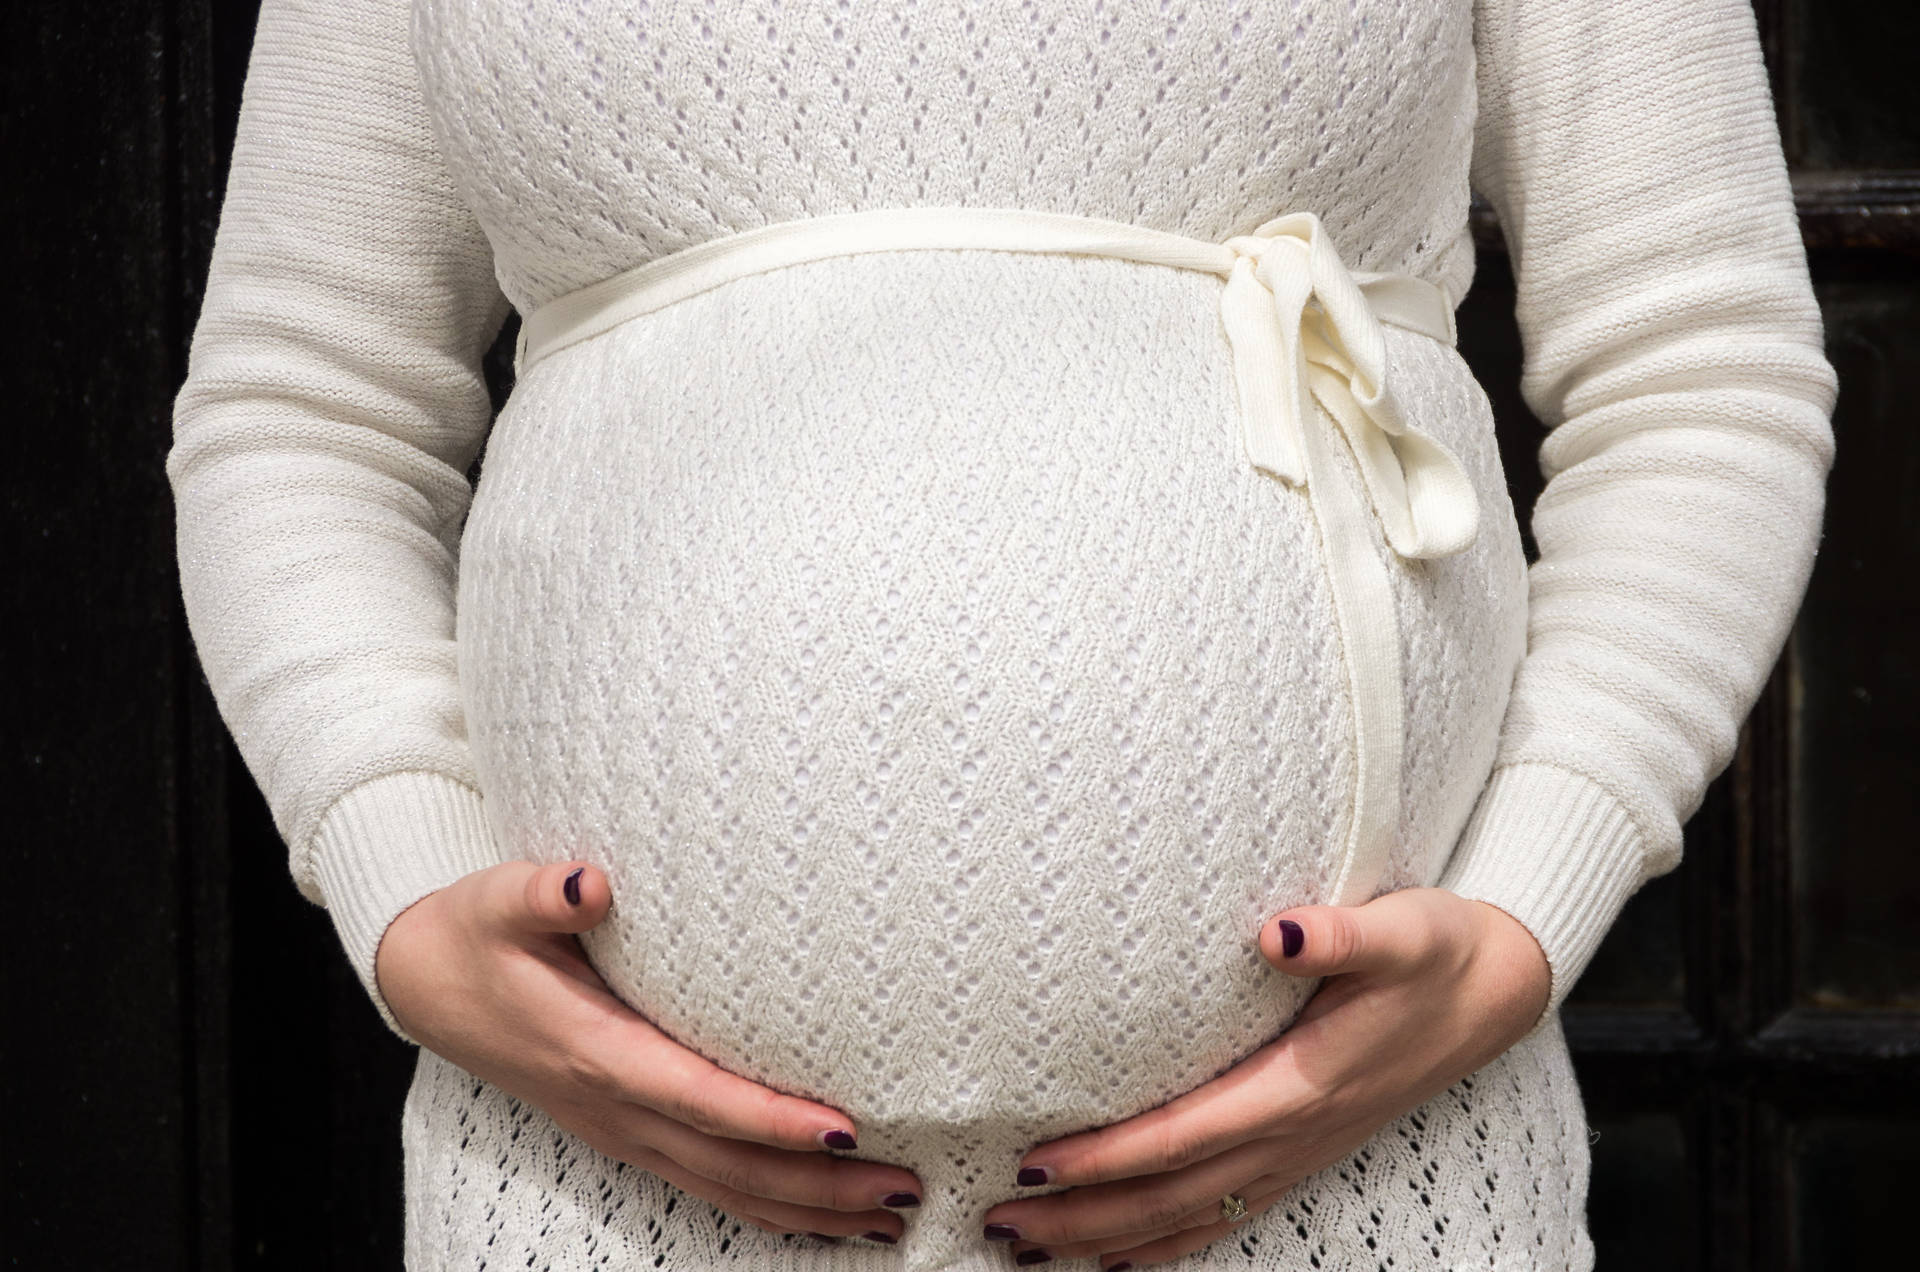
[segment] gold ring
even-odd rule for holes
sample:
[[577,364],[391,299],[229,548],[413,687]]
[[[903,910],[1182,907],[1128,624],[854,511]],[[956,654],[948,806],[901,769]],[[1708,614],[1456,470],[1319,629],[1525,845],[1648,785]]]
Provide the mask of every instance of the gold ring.
[[1229,1224],[1237,1222],[1246,1217],[1248,1210],[1246,1203],[1242,1198],[1234,1194],[1228,1194],[1222,1197],[1220,1205],[1223,1219]]

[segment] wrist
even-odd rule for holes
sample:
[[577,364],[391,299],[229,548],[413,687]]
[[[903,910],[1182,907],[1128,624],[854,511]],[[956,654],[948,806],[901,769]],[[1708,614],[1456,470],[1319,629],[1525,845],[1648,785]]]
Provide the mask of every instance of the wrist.
[[1643,842],[1629,813],[1608,792],[1586,776],[1547,763],[1526,762],[1495,768],[1436,885],[1463,897],[1488,903],[1523,925],[1546,954],[1553,982],[1542,1018],[1559,1007],[1642,876]]
[[1522,1036],[1545,1015],[1553,990],[1552,966],[1548,954],[1528,926],[1496,904],[1477,898],[1466,899],[1477,916],[1475,954],[1498,989],[1504,1012],[1519,1024],[1515,1037]]
[[330,808],[317,830],[313,852],[324,901],[349,962],[383,1022],[402,1040],[418,1044],[393,1015],[375,975],[377,953],[396,917],[425,897],[472,872],[498,863],[500,854],[492,839],[480,792],[439,773],[405,772],[373,778],[349,791]]

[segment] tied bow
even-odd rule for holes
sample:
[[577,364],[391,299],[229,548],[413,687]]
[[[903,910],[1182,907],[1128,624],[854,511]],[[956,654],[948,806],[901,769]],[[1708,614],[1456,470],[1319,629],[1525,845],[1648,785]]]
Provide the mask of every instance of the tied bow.
[[1312,417],[1315,398],[1343,431],[1389,545],[1403,558],[1433,558],[1455,554],[1472,542],[1478,529],[1478,499],[1459,460],[1442,443],[1407,422],[1387,383],[1383,318],[1451,342],[1451,313],[1420,306],[1388,276],[1364,275],[1364,286],[1342,264],[1313,212],[1284,215],[1223,243],[1235,254],[1222,298],[1222,314],[1231,346],[1245,425],[1244,441],[1249,462],[1293,486],[1306,484],[1308,463],[1302,430]]

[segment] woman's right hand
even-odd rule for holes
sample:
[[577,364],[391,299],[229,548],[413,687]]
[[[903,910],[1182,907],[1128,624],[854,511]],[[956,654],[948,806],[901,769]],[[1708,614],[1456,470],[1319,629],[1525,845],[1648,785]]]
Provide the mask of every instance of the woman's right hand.
[[[823,1149],[853,1147],[851,1120],[830,1107],[788,1095],[730,1073],[671,1040],[614,996],[586,959],[575,934],[598,925],[610,908],[610,886],[600,869],[577,862],[544,865],[516,860],[473,872],[415,902],[388,926],[376,953],[376,981],[397,1021],[419,1043],[514,1097],[543,1109],[555,1122],[602,1153],[659,1175],[681,1189],[767,1231],[861,1236],[891,1243],[905,1230],[896,1208],[919,1204],[920,1181],[898,1167],[826,1155]],[[564,881],[582,865],[572,903]]]

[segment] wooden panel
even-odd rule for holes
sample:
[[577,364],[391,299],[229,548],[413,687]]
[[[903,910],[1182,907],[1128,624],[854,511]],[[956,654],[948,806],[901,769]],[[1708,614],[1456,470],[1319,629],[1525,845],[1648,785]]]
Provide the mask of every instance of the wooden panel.
[[176,614],[170,493],[160,464],[177,364],[174,291],[179,279],[166,105],[171,96],[168,11],[158,5],[102,0],[77,24],[71,5],[10,6],[0,113],[9,178],[0,189],[0,215],[8,234],[7,445],[5,666],[11,671],[3,757],[10,791],[6,871],[15,894],[7,914],[5,1106],[5,1257],[14,1268],[195,1268],[199,1174],[193,888],[178,831],[184,663]]
[[398,1266],[402,1215],[400,1113],[417,1052],[388,1033],[342,954],[327,914],[298,895],[288,879],[286,854],[262,798],[236,755],[230,758],[235,893],[247,902],[235,918],[232,965],[234,1094],[233,1157],[241,1166],[234,1180],[234,1266],[273,1272]]
[[1591,1146],[1593,1173],[1589,1196],[1589,1226],[1595,1242],[1598,1268],[1630,1268],[1637,1272],[1690,1272],[1698,1267],[1699,1234],[1685,1124],[1673,1113],[1650,1111],[1608,1115],[1596,1110],[1589,1120],[1594,1133]]
[[1783,140],[1791,166],[1818,171],[1876,168],[1920,168],[1920,128],[1915,127],[1914,49],[1920,46],[1920,6],[1876,0],[1786,0],[1781,4],[1783,77],[1791,89],[1782,122]]
[[1843,386],[1835,414],[1837,448],[1821,552],[1791,648],[1792,1002],[1833,1009],[1920,1007],[1920,856],[1912,848],[1920,816],[1920,595],[1910,580],[1920,553],[1920,440],[1911,405],[1920,397],[1920,265],[1841,271],[1838,263],[1821,262],[1829,277],[1820,287],[1829,351]]
[[1920,1118],[1907,1114],[1809,1116],[1793,1125],[1788,1135],[1791,1182],[1789,1217],[1793,1266],[1807,1270],[1893,1268],[1914,1264],[1912,1232],[1902,1221],[1914,1182],[1920,1179]]
[[1679,870],[1650,882],[1633,896],[1568,998],[1569,1011],[1595,1006],[1680,1009],[1685,997],[1684,949],[1689,919],[1683,907],[1686,875]]

